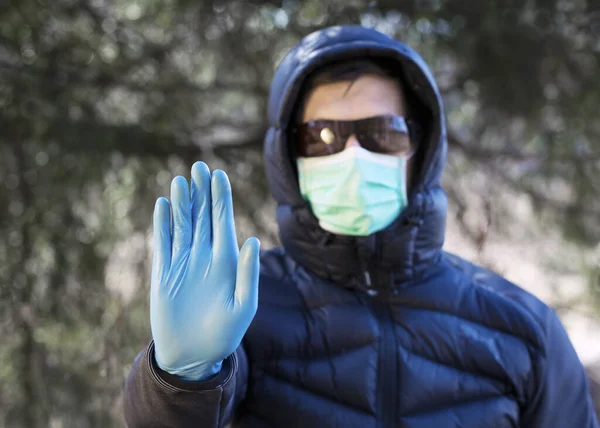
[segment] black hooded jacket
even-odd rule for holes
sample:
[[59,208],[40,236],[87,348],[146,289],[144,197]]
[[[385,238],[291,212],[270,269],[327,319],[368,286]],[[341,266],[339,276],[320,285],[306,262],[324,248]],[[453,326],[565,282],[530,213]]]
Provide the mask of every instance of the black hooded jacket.
[[[426,64],[414,50],[374,30],[356,26],[329,27],[308,36],[282,60],[273,79],[268,108],[269,129],[265,139],[265,166],[272,193],[278,205],[277,216],[283,247],[262,253],[258,311],[238,351],[225,360],[220,374],[206,382],[186,382],[159,370],[154,360],[152,343],[136,358],[125,388],[125,413],[129,427],[169,428],[222,427],[229,423],[234,427],[459,427],[472,428],[495,427],[594,428],[597,424],[583,368],[555,312],[530,294],[497,275],[443,251],[447,203],[440,181],[447,150],[444,114],[438,88]],[[322,65],[355,57],[369,57],[392,64],[402,81],[423,106],[421,137],[417,169],[406,210],[386,229],[366,238],[338,237],[322,229],[300,193],[287,132],[304,78]]]

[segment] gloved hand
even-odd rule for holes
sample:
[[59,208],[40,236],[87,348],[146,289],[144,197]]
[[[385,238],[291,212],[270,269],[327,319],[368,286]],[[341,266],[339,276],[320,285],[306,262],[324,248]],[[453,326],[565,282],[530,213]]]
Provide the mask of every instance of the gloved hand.
[[233,213],[231,188],[227,175],[220,169],[211,174],[205,163],[196,162],[191,169],[191,196],[186,178],[179,176],[173,179],[171,186],[171,205],[166,198],[158,198],[154,212],[154,253],[152,269],[150,308],[151,326],[155,347],[156,362],[161,369],[189,380],[206,380],[221,371],[222,361],[237,349],[257,310],[259,266],[259,241],[255,238],[247,239],[240,252],[238,248]]

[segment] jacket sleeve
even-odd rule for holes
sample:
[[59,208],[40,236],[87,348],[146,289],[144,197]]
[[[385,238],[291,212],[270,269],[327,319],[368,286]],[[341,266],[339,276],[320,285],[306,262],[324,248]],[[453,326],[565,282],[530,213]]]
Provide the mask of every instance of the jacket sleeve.
[[543,355],[539,357],[537,365],[534,370],[531,398],[522,413],[520,426],[524,427],[539,428],[551,427],[556,428],[598,428],[598,422],[590,393],[587,376],[575,350],[564,328],[555,311],[550,309],[547,314],[544,325],[546,329],[545,347]]
[[220,428],[225,426],[233,417],[238,405],[244,397],[246,392],[248,369],[247,357],[242,346],[224,361],[221,370],[214,378],[200,382],[188,382],[162,371],[156,364],[154,357],[154,344],[153,342],[136,357],[126,382],[124,396],[124,409],[126,422],[129,428],[190,428],[195,427]]

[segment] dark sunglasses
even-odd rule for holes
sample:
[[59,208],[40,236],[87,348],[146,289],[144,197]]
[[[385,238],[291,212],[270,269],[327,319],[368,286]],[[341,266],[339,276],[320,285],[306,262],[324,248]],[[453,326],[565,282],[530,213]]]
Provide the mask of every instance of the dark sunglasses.
[[344,148],[349,137],[354,135],[362,147],[373,152],[385,154],[399,154],[407,156],[414,154],[417,130],[416,123],[402,116],[388,115],[384,116],[377,116],[363,119],[342,121],[334,120],[315,120],[301,124],[292,131],[296,137],[297,154],[301,157],[314,157],[330,155],[341,152]]

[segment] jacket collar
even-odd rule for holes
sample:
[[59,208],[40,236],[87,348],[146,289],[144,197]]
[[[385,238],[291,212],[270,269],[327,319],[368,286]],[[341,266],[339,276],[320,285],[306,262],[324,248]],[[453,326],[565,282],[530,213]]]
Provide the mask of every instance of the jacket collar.
[[332,281],[344,287],[361,290],[371,294],[388,294],[423,277],[440,259],[444,240],[447,200],[443,190],[439,188],[423,193],[417,193],[413,195],[411,204],[388,228],[367,237],[348,237],[335,235],[322,229],[308,207],[302,205],[294,210],[291,206],[279,205],[277,213],[281,237],[285,250],[291,258],[321,278]]

